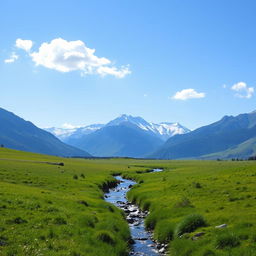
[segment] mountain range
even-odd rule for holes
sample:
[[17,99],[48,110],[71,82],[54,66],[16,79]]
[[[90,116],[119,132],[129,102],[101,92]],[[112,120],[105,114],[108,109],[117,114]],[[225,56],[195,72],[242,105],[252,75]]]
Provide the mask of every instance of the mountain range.
[[5,147],[20,150],[45,154],[61,156],[74,156],[89,157],[90,155],[85,151],[66,144],[61,141],[50,133],[44,130],[37,127],[32,123],[23,119],[12,113],[4,109],[0,108],[0,144]]
[[165,142],[155,153],[151,154],[151,157],[162,159],[179,159],[190,158],[213,159],[219,158],[223,159],[238,158],[247,158],[256,154],[256,111],[246,114],[241,114],[237,116],[224,116],[221,120],[206,126],[197,129],[189,133],[172,137]]
[[52,133],[64,142],[87,151],[94,156],[105,157],[115,156],[124,157],[144,157],[156,150],[169,138],[177,134],[182,134],[191,131],[178,123],[161,123],[159,124],[149,123],[142,118],[124,114],[106,124],[97,124],[76,128],[68,129],[54,128],[47,128],[46,130]]
[[64,156],[69,157],[73,156],[86,157],[96,156],[101,157],[138,157],[162,159],[214,159],[247,158],[252,156],[256,156],[256,111],[236,116],[225,116],[220,120],[192,131],[177,123],[167,123],[163,122],[158,124],[151,123],[146,121],[140,117],[135,117],[128,115],[122,115],[106,124],[96,124],[74,128],[47,128],[47,131],[36,127],[33,123],[29,122],[6,110],[0,108],[0,145],[14,149],[53,155]]

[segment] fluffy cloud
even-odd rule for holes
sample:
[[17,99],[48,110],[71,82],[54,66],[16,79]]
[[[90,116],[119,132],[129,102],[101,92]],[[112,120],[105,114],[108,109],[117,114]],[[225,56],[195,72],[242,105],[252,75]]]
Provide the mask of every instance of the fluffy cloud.
[[28,52],[29,52],[33,45],[33,42],[30,40],[17,39],[16,41],[16,45],[15,45],[16,47],[24,50]]
[[[38,50],[30,53],[29,54],[33,61],[37,66],[43,66],[47,68],[56,70],[62,72],[81,71],[81,75],[92,74],[97,74],[101,76],[111,75],[118,78],[122,78],[131,73],[128,66],[123,66],[119,68],[115,67],[110,60],[104,57],[97,57],[95,54],[95,49],[88,48],[83,41],[79,40],[75,41],[67,41],[61,38],[57,38],[52,40],[50,43],[46,42],[42,43]],[[20,39],[17,39],[16,46],[18,41],[21,49],[21,43]],[[32,46],[23,49],[27,51],[33,46]],[[27,41],[33,42],[29,40],[22,40],[22,42]]]
[[199,93],[194,89],[183,89],[183,90],[176,92],[176,93],[172,98],[172,99],[179,100],[185,100],[199,98],[203,98],[205,97],[205,93]]
[[13,52],[10,57],[10,58],[4,60],[5,63],[11,63],[15,62],[18,58],[19,56],[14,53],[16,52]]
[[235,84],[230,88],[238,93],[235,94],[235,96],[242,98],[248,98],[248,99],[252,97],[254,93],[254,87],[248,87],[246,83],[244,82],[240,82]]
[[97,73],[102,76],[108,75],[112,75],[117,77],[118,78],[122,78],[126,76],[126,75],[131,73],[131,71],[130,71],[128,66],[123,66],[119,69],[118,69],[115,67],[102,66],[97,68],[96,73]]

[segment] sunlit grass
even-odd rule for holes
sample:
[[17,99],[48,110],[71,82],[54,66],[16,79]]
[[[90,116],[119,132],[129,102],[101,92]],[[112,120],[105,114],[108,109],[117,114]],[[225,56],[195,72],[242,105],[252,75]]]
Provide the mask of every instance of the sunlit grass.
[[[137,185],[127,194],[129,199],[144,207],[145,202],[149,207],[150,213],[145,222],[147,228],[154,229],[154,237],[162,242],[166,241],[170,241],[169,248],[171,255],[245,255],[256,255],[256,246],[254,241],[256,228],[256,210],[255,206],[256,198],[256,163],[247,161],[236,162],[226,161],[170,161],[168,162],[158,162],[158,167],[162,167],[166,170],[161,173],[153,173],[141,174],[129,172],[124,173],[126,176],[136,180],[141,183]],[[190,230],[185,228],[183,233],[177,231],[191,215],[200,214],[206,223]],[[217,229],[214,227],[223,224],[227,224],[227,228]],[[194,235],[200,232],[205,232],[200,236],[194,238]],[[225,245],[230,243],[232,246]],[[146,166],[151,163],[145,163]]]
[[[17,255],[70,255],[74,256],[95,255],[127,255],[129,247],[127,242],[130,236],[128,226],[122,212],[104,201],[103,190],[115,184],[115,180],[112,175],[121,173],[125,176],[136,180],[138,184],[129,192],[128,197],[150,213],[145,221],[146,228],[154,229],[154,237],[161,242],[169,242],[169,249],[170,255],[236,255],[242,255],[251,256],[256,255],[256,210],[255,206],[256,196],[256,164],[252,161],[231,162],[227,161],[164,161],[121,159],[74,159],[53,157],[4,149],[0,150],[0,255],[6,256]],[[185,222],[192,216],[201,216],[205,221],[204,225],[194,225],[191,221]],[[180,233],[177,228],[192,223],[193,228]],[[155,167],[164,168],[164,172],[154,173],[146,172]],[[216,229],[215,226],[226,223],[228,228]],[[194,237],[198,232],[203,232],[202,236]]]

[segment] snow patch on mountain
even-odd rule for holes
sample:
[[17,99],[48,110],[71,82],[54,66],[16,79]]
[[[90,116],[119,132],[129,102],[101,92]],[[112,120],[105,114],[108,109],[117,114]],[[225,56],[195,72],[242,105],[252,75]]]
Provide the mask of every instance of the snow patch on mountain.
[[127,122],[131,123],[144,130],[150,132],[154,133],[157,136],[164,140],[166,140],[171,137],[178,134],[182,134],[190,132],[190,130],[176,122],[177,123],[166,122],[162,122],[159,124],[157,124],[145,121],[143,118],[139,117],[134,117],[130,115],[126,115],[124,114],[109,122],[107,125],[108,126],[118,125],[123,124]]
[[51,133],[57,137],[62,140],[63,139],[66,137],[68,137],[78,129],[76,128],[61,128],[51,127],[49,128],[45,128],[43,129]]
[[155,135],[165,141],[166,140],[171,137],[178,134],[182,134],[190,132],[189,129],[176,122],[175,123],[167,122],[162,122],[158,124],[152,123],[147,121],[140,117],[134,117],[130,115],[123,114],[106,124],[107,125],[101,124],[94,124],[86,126],[80,126],[75,128],[71,126],[64,128],[57,128],[53,127],[44,129],[53,134],[66,143],[70,138],[79,138],[83,136],[94,132],[100,129],[105,126],[111,126],[128,125],[132,124],[145,131]]
[[59,128],[53,127],[49,128],[45,128],[45,130],[51,133],[60,139],[60,140],[65,141],[72,136],[73,138],[73,136],[77,138],[78,138],[83,135],[89,134],[96,131],[104,126],[103,124],[94,124],[92,125],[85,126],[81,126],[74,128]]

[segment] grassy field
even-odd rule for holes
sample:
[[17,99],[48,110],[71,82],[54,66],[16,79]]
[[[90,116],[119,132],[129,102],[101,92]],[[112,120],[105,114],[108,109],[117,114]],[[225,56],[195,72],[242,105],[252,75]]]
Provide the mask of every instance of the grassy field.
[[[107,255],[126,255],[128,247],[126,242],[129,237],[128,227],[121,212],[104,201],[102,188],[115,180],[110,173],[123,171],[128,166],[121,161],[103,160],[64,159],[53,157],[21,152],[5,149],[0,149],[0,248],[0,255],[71,255],[75,256],[82,255]],[[64,166],[53,164],[64,162]]]
[[[103,188],[114,184],[113,173],[121,173],[127,177],[137,180],[139,184],[129,192],[129,199],[135,202],[145,209],[149,209],[150,213],[146,220],[147,227],[153,229],[155,238],[163,242],[169,242],[169,255],[196,255],[200,256],[215,255],[227,255],[252,256],[256,255],[256,163],[243,161],[239,162],[221,161],[152,161],[125,159],[76,159],[60,158],[5,149],[0,149],[0,255],[6,256],[23,255],[63,255],[79,256],[127,255],[128,249],[127,241],[130,235],[127,224],[121,211],[107,203],[103,199]],[[159,167],[164,168],[164,172],[158,173],[145,173],[144,170]],[[227,224],[227,228],[215,229],[216,225]],[[57,163],[64,163],[63,167]],[[200,232],[201,236],[194,236]]]
[[[168,162],[160,162],[155,164],[163,167],[165,171],[160,173],[133,174],[127,171],[125,176],[136,180],[140,183],[128,193],[129,200],[135,202],[145,209],[150,209],[150,214],[146,220],[147,227],[153,229],[155,238],[163,242],[169,242],[169,251],[170,255],[180,256],[195,255],[202,256],[213,255],[252,256],[256,254],[256,163],[247,161],[172,161]],[[227,228],[215,228],[217,225],[226,224]],[[151,162],[143,164],[150,166]]]

